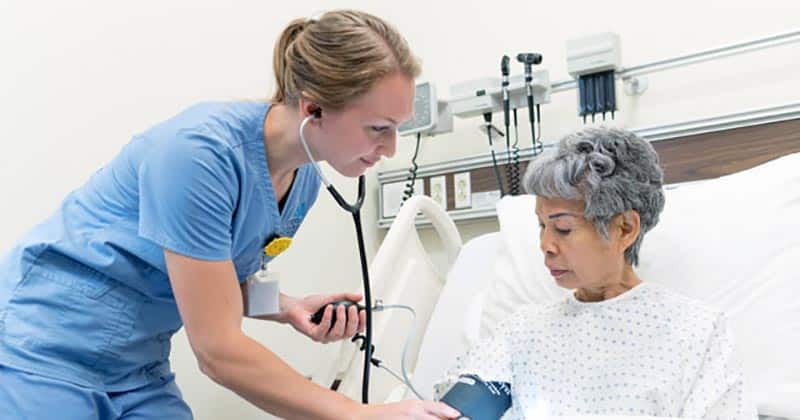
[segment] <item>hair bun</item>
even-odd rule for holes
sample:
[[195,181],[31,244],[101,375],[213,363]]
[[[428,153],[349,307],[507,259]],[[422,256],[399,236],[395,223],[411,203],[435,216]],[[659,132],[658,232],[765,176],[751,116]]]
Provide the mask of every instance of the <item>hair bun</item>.
[[608,177],[613,174],[616,167],[615,159],[604,152],[603,154],[604,149],[600,143],[596,143],[586,138],[578,138],[573,142],[572,147],[576,153],[584,156],[584,161],[588,169],[602,178]]
[[592,152],[587,155],[587,163],[590,169],[601,177],[604,178],[612,175],[616,167],[614,160],[610,157],[599,152]]
[[584,154],[589,154],[595,152],[595,144],[588,140],[582,139],[578,141],[574,145],[576,152]]

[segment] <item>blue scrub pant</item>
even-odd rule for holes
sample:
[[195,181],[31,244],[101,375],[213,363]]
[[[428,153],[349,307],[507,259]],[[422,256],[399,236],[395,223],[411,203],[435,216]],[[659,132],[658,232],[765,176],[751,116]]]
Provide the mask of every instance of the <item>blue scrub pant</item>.
[[33,420],[53,418],[76,420],[132,420],[159,419],[192,420],[192,412],[183,399],[172,374],[159,381],[131,391],[109,393],[73,384],[69,382],[49,378],[0,365],[0,412],[0,418],[6,419]]

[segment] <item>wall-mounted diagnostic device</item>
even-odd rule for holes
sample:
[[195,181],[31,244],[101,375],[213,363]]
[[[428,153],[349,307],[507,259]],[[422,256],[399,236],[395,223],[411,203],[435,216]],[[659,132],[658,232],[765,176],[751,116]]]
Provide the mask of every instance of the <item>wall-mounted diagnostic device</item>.
[[602,114],[603,120],[609,112],[613,120],[616,108],[615,73],[621,69],[621,58],[620,37],[614,33],[603,33],[567,41],[567,69],[570,75],[578,80],[578,92],[579,114],[585,122],[588,115],[594,122],[596,114]]
[[402,136],[406,136],[418,134],[421,136],[432,136],[453,131],[453,117],[450,106],[447,102],[438,100],[435,87],[431,82],[424,82],[416,85],[415,99],[414,104],[414,116],[409,120],[405,122],[398,127],[398,134]]
[[[450,104],[454,115],[463,118],[477,117],[490,112],[495,112],[503,110],[503,85],[499,77],[488,77],[464,82],[450,86]],[[526,84],[525,75],[509,76],[507,88],[510,108],[524,108],[528,106],[527,92],[530,88],[534,104],[544,104],[550,102],[551,87],[549,72],[545,69],[532,71],[530,82]]]

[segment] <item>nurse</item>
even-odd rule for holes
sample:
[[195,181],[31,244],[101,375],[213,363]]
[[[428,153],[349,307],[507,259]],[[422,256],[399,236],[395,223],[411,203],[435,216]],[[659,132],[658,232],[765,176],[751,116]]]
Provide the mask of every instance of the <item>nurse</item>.
[[[410,419],[453,418],[459,414],[442,403],[413,401],[384,405],[363,405],[306,380],[261,344],[242,332],[243,302],[240,284],[273,257],[263,252],[276,238],[291,238],[316,199],[321,184],[298,138],[301,120],[314,115],[303,131],[313,155],[346,176],[357,177],[383,157],[394,155],[397,124],[411,118],[415,78],[421,70],[402,36],[380,18],[358,11],[332,11],[315,20],[293,20],[282,33],[273,52],[277,91],[270,102],[203,103],[192,107],[134,137],[111,162],[94,174],[83,186],[68,195],[57,212],[27,234],[12,251],[0,259],[0,418],[35,419],[57,417],[67,419],[192,418],[191,411],[181,397],[168,362],[171,336],[183,325],[202,372],[263,410],[285,418]],[[361,300],[356,293],[300,298],[280,295],[280,312],[269,319],[288,324],[319,343],[348,338],[364,328],[364,314],[339,307],[334,325],[329,305],[319,326],[308,320],[318,308],[338,299]]]

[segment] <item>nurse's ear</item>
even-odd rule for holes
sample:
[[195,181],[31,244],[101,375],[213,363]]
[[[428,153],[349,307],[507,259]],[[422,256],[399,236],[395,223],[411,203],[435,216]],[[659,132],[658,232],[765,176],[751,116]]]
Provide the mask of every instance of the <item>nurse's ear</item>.
[[309,116],[313,116],[316,121],[320,119],[322,115],[322,111],[320,106],[312,101],[304,99],[302,96],[299,100],[299,106],[303,119]]

